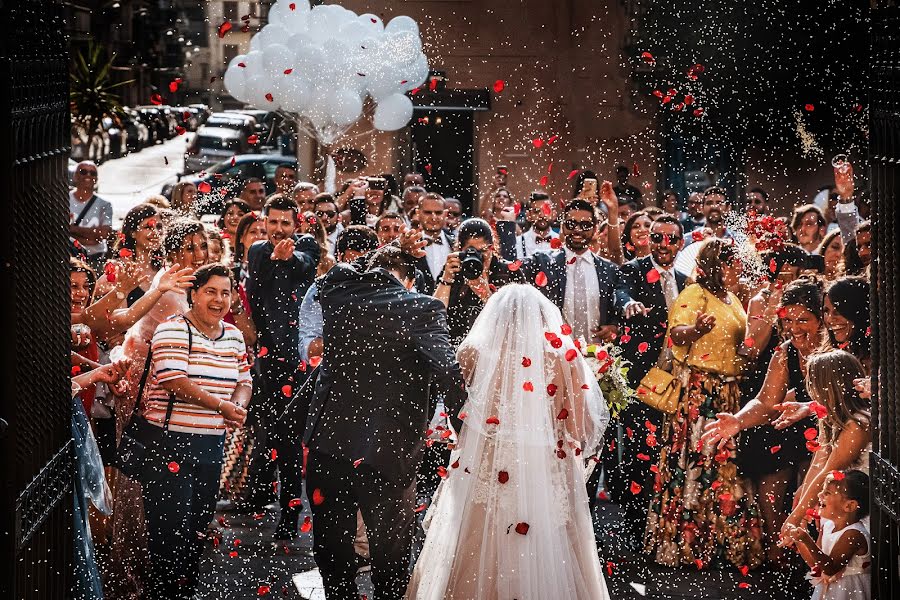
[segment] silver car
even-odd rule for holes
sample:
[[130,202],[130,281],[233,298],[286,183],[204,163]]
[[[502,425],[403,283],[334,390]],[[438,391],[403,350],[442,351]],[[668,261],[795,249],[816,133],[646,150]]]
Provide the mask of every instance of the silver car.
[[198,128],[184,155],[184,167],[186,173],[199,172],[217,163],[239,154],[245,153],[249,150],[248,137],[244,130],[219,127],[209,127],[205,125]]

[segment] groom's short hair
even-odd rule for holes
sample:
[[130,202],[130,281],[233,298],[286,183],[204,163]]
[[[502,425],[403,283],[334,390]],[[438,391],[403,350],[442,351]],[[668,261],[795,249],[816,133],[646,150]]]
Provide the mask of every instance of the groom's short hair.
[[369,261],[368,267],[369,271],[378,267],[398,275],[401,281],[408,280],[415,280],[416,264],[414,257],[403,252],[398,246],[392,245],[386,245],[376,251]]

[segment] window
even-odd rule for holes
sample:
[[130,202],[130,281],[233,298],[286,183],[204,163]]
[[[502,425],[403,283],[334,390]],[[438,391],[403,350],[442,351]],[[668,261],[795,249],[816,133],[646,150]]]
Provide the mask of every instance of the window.
[[239,21],[241,15],[238,14],[239,10],[237,1],[227,0],[223,2],[223,16],[226,21],[235,22]]
[[225,44],[223,48],[223,67],[227,67],[230,63],[239,53],[238,49],[238,45],[234,44]]

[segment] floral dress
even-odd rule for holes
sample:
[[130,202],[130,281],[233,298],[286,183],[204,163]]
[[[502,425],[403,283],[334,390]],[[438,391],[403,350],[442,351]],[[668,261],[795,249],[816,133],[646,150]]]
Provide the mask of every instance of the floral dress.
[[733,449],[718,451],[714,445],[701,446],[700,441],[705,425],[720,412],[735,412],[740,409],[739,380],[744,364],[737,351],[745,336],[746,314],[737,297],[729,293],[728,304],[696,283],[685,288],[672,305],[669,317],[669,330],[679,325],[694,325],[698,311],[716,315],[715,328],[689,346],[672,346],[676,375],[683,385],[677,411],[668,417],[660,431],[647,433],[646,443],[650,446],[662,444],[659,464],[650,467],[655,476],[643,548],[658,563],[670,566],[689,565],[699,568],[732,565],[751,568],[759,567],[763,558],[761,520],[752,493],[739,473]]

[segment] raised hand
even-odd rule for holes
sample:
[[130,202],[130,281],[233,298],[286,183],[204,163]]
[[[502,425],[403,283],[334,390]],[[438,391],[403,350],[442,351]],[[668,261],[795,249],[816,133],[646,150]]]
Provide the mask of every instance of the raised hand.
[[784,401],[778,404],[774,405],[774,409],[781,411],[781,413],[772,423],[775,429],[784,429],[805,418],[811,415],[810,403],[805,403],[793,401],[796,396],[793,390],[790,390],[786,396]]
[[284,261],[290,259],[293,254],[294,248],[294,240],[291,238],[285,238],[276,244],[271,255],[271,259],[274,260]]
[[848,162],[840,168],[834,168],[834,178],[836,190],[839,196],[840,201],[845,202],[851,202],[854,192],[854,182],[853,169],[852,165]]
[[176,263],[166,271],[160,278],[158,289],[163,293],[174,290],[180,292],[191,287],[192,283],[195,279],[192,268],[188,267],[180,269],[180,265]]
[[618,208],[619,204],[618,199],[614,191],[612,182],[604,180],[600,187],[599,194],[599,198],[606,208],[611,221],[613,216],[618,214]]
[[418,229],[406,228],[402,230],[398,240],[401,251],[414,257],[419,258],[425,255],[424,249],[427,243],[422,232]]
[[701,336],[707,334],[715,327],[716,319],[714,315],[700,312],[698,312],[694,328]]
[[706,424],[704,428],[704,433],[701,437],[702,444],[714,443],[720,449],[725,447],[733,437],[737,435],[742,429],[739,419],[733,414],[729,413],[718,413],[715,420]]
[[129,293],[148,279],[148,278],[142,267],[138,263],[130,262],[118,261],[114,263],[115,265],[115,287],[117,291],[124,293]]

